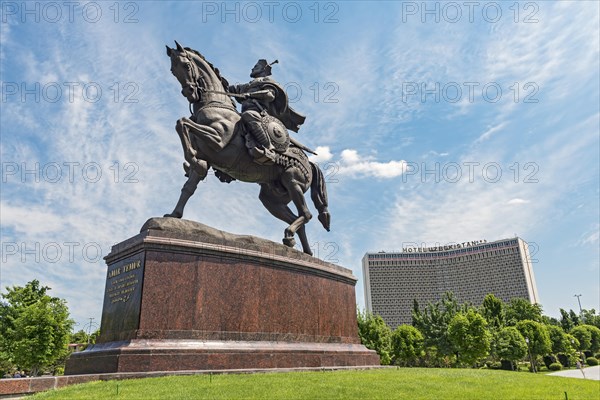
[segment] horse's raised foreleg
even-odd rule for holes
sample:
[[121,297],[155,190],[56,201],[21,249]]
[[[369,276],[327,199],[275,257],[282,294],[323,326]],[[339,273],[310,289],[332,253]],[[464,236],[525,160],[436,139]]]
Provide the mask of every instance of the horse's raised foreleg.
[[165,217],[182,218],[184,209],[186,204],[189,199],[194,193],[200,181],[206,177],[208,169],[208,164],[204,160],[199,160],[200,164],[204,166],[204,174],[200,175],[195,169],[190,169],[189,173],[189,177],[185,184],[183,185],[179,199],[172,213],[163,215]]
[[197,123],[193,121],[188,118],[182,118],[177,122],[181,121],[182,125],[187,129],[189,135],[193,135],[212,150],[216,152],[220,151],[224,148],[226,144],[223,140],[222,135],[215,129],[207,125],[202,125]]
[[[197,153],[192,144],[188,129],[186,123],[187,118],[182,118],[177,121],[176,126],[176,130],[180,138],[183,149],[184,155],[185,160],[189,163],[193,170],[195,169],[194,166],[198,161],[196,157]],[[201,175],[201,169],[199,172]]]
[[[309,245],[304,226],[304,217],[299,217],[295,215],[287,205],[288,200],[284,200],[281,196],[273,196],[265,186],[262,186],[259,198],[267,210],[268,210],[273,216],[291,225],[286,230],[283,242],[286,245],[293,248],[295,244],[294,236],[294,232],[297,232],[301,242],[304,253],[312,255],[312,252]],[[299,220],[303,222],[296,226]],[[293,231],[288,229],[293,226]]]

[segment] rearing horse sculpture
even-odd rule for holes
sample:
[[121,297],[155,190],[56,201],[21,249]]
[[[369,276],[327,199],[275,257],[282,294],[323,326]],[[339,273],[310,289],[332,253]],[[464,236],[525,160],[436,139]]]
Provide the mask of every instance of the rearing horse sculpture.
[[[191,118],[182,118],[177,121],[176,128],[182,143],[185,159],[189,163],[188,180],[184,185],[178,202],[173,212],[164,216],[169,217],[181,218],[186,204],[195,191],[199,182],[204,179],[211,167],[218,173],[221,180],[227,182],[236,179],[241,181],[258,183],[261,187],[259,198],[266,209],[275,217],[289,224],[284,233],[283,243],[291,247],[295,246],[294,234],[298,234],[304,253],[312,254],[305,231],[305,225],[312,217],[303,194],[311,187],[311,197],[318,212],[318,218],[325,229],[329,231],[330,221],[325,183],[322,172],[316,164],[309,161],[303,150],[291,144],[284,154],[279,154],[275,165],[258,165],[247,150],[241,117],[230,97],[224,93],[228,86],[227,82],[213,66],[198,52],[189,48],[184,48],[176,42],[177,48],[167,48],[167,54],[171,60],[171,71],[183,87],[181,92],[189,101],[192,114]],[[297,216],[288,206],[291,200],[294,204],[298,212]]]

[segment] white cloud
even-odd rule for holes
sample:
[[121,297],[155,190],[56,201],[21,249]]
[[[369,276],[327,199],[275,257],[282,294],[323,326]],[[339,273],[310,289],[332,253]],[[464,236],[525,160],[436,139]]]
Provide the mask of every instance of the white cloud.
[[425,157],[429,156],[438,157],[446,157],[450,154],[447,152],[441,152],[441,153],[434,150],[430,150],[430,151],[426,153]]
[[310,155],[309,158],[312,162],[320,163],[330,161],[333,157],[333,155],[330,150],[329,146],[318,146],[314,151],[318,154],[316,155]]
[[584,233],[579,241],[579,245],[583,245],[581,246],[588,245],[597,246],[600,241],[600,231],[598,225],[596,225],[596,227],[590,231]]
[[479,137],[476,141],[476,143],[481,142],[488,139],[493,135],[502,130],[508,124],[505,122],[503,122],[491,127],[484,132]]
[[519,198],[513,198],[506,203],[510,205],[528,204],[531,201]]
[[339,173],[354,176],[362,177],[373,176],[379,178],[394,178],[400,176],[406,171],[407,165],[406,161],[402,160],[395,161],[381,162],[375,161],[371,158],[367,158],[359,156],[357,151],[352,149],[344,149],[341,154],[340,166]]
[[[455,183],[442,179],[437,183],[433,181],[419,181],[419,175],[408,176],[406,182],[401,185],[394,205],[387,210],[387,226],[379,228],[371,239],[376,248],[397,249],[399,241],[444,243],[482,238],[490,240],[511,237],[517,232],[523,237],[537,230],[544,230],[549,215],[556,215],[557,205],[570,195],[576,187],[586,180],[589,173],[587,167],[595,152],[586,151],[597,146],[597,129],[598,113],[576,125],[565,127],[542,141],[534,148],[523,149],[522,153],[514,154],[515,159],[536,160],[539,170],[538,183],[525,183],[522,176],[516,183],[509,164],[502,166],[504,173],[498,182],[492,183],[485,180],[480,170],[476,170],[472,183],[464,170],[461,180]],[[498,153],[502,150],[492,149],[478,149],[476,154],[465,154],[458,164],[463,165],[463,160],[500,160]],[[519,205],[531,202],[525,199],[536,199],[536,212],[532,213],[527,207],[506,207],[506,205]],[[595,233],[591,233],[585,240],[595,241]],[[571,134],[578,131],[577,137]],[[572,167],[564,168],[565,163]]]

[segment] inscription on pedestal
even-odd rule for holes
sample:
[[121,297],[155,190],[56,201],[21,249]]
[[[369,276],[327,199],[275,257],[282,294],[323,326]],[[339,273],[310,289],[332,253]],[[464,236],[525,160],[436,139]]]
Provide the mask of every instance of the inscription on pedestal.
[[117,334],[138,329],[139,323],[144,271],[144,254],[141,253],[110,265],[107,272],[101,330],[101,341],[115,340]]

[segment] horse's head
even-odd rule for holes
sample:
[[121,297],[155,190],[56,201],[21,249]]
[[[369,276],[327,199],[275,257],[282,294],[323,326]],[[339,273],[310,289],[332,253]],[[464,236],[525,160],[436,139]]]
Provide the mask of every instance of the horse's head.
[[225,92],[229,85],[226,79],[221,76],[219,70],[206,60],[202,54],[188,47],[183,47],[176,41],[176,48],[167,47],[166,53],[171,58],[171,71],[181,84],[182,89],[181,94],[187,98],[190,103],[196,103],[201,101],[205,103],[214,102],[219,102],[232,105],[235,109],[235,105],[229,97],[217,92]]
[[169,48],[168,45],[166,51],[171,60],[171,73],[177,78],[181,85],[182,89],[181,94],[187,98],[190,103],[194,103],[200,101],[200,90],[201,72],[197,64],[196,57],[194,53],[185,49],[176,41],[177,48]]

